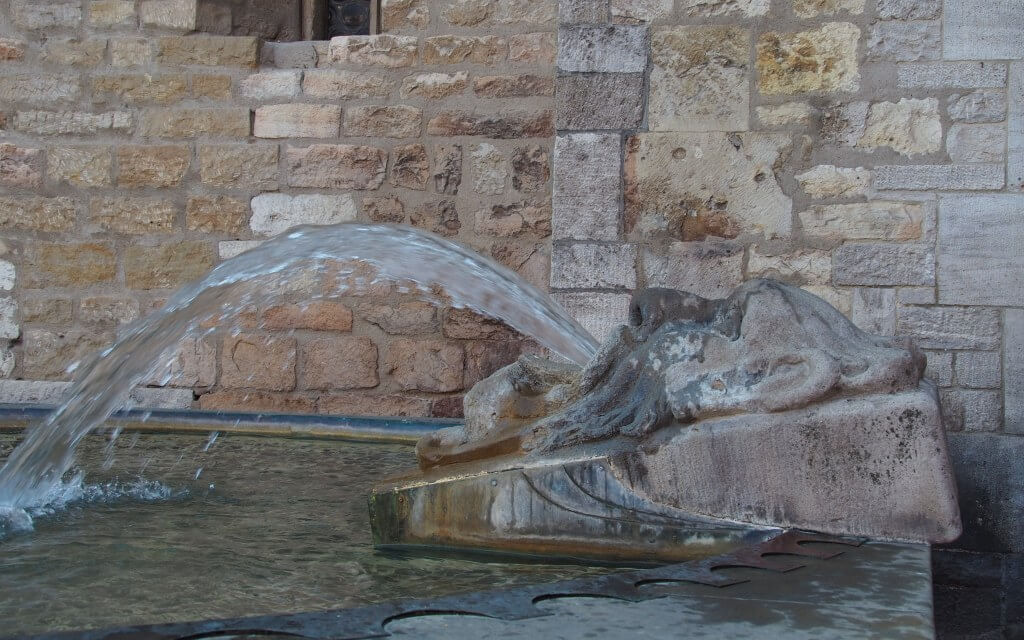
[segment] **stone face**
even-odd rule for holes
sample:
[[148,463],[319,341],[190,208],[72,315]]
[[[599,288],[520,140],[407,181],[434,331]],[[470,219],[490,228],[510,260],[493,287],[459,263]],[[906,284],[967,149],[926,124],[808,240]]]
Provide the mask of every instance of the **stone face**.
[[904,22],[895,21],[877,23],[870,30],[866,44],[868,60],[910,61],[936,59],[941,58],[941,28],[938,22]]
[[818,205],[798,214],[805,235],[836,241],[849,240],[886,240],[903,241],[920,239],[922,235],[923,210],[921,205],[897,202],[874,201],[865,203],[826,205]]
[[292,338],[276,338],[257,335],[240,334],[236,336],[229,336],[224,339],[221,349],[220,366],[221,370],[220,385],[227,388],[248,388],[275,391],[290,391],[296,387],[296,340]]
[[962,307],[915,307],[903,307],[899,313],[897,335],[912,336],[920,347],[938,349],[993,349],[998,348],[1000,341],[999,313],[994,310]]
[[558,88],[556,94],[556,128],[561,131],[604,129],[634,129],[639,127],[643,117],[644,79],[642,74],[603,73],[599,74],[572,74],[559,76],[556,80]]
[[942,125],[938,110],[938,101],[934,98],[926,99],[901,99],[898,103],[882,102],[871,105],[864,132],[855,145],[859,147],[872,148],[887,146],[903,155],[910,156],[930,153],[941,149]]
[[579,240],[614,240],[618,237],[620,204],[619,199],[622,188],[621,165],[621,140],[618,134],[582,133],[557,137],[555,141],[553,191],[553,234],[556,239],[565,238]]
[[241,189],[275,190],[279,187],[278,174],[278,149],[277,145],[245,144],[232,144],[230,145],[201,145],[198,149],[200,178],[203,183],[211,186]]
[[793,0],[793,9],[795,14],[801,17],[807,18],[822,15],[834,15],[841,12],[846,12],[857,15],[862,14],[865,7],[865,0]]
[[133,103],[146,103],[167,104],[179,101],[187,95],[187,76],[183,74],[110,74],[94,76],[92,80],[93,91],[97,94],[109,94],[124,102]]
[[24,376],[37,380],[61,380],[70,378],[66,368],[108,345],[114,340],[111,334],[74,330],[59,333],[40,329],[31,329],[26,331],[23,338],[22,367]]
[[881,190],[980,190],[1001,189],[1005,183],[1005,171],[1003,165],[991,164],[922,165],[902,166],[883,165],[875,167],[875,188]]
[[254,37],[240,36],[216,36],[197,35],[193,36],[167,36],[158,39],[156,57],[158,62],[174,66],[193,65],[255,67],[259,65],[260,53],[260,40]]
[[723,133],[651,133],[636,135],[627,142],[628,151],[625,164],[626,186],[626,231],[647,234],[665,233],[679,240],[699,240],[709,236],[732,238],[744,233],[761,234],[768,238],[781,238],[790,236],[792,201],[783,192],[775,177],[773,166],[788,149],[789,139],[786,135],[753,133],[727,135]]
[[370,338],[363,336],[320,337],[302,344],[300,360],[304,388],[318,390],[372,388],[378,385],[377,363],[378,357],[377,348]]
[[921,286],[935,284],[935,252],[930,246],[897,244],[847,243],[838,248],[833,255],[833,283],[841,285],[872,286],[887,286],[900,285]]
[[122,133],[132,129],[132,113],[123,111],[108,112],[95,114],[78,112],[18,111],[14,118],[13,125],[16,130],[38,135],[89,135],[104,131]]
[[535,145],[533,146],[517,148],[512,157],[512,185],[515,190],[526,193],[531,193],[543,190],[550,178],[550,168],[548,160],[548,154],[541,146]]
[[963,0],[946,6],[943,15],[943,55],[949,59],[996,59],[1019,58],[1024,45],[1024,18],[1017,3],[1012,0]]
[[991,163],[1000,162],[1006,157],[1006,128],[1003,124],[978,125],[955,124],[950,129],[947,136],[947,148],[950,158],[953,162],[968,162]]
[[186,207],[186,229],[193,231],[200,231],[205,233],[236,234],[244,229],[248,220],[249,209],[246,201],[222,195],[214,196],[193,196],[188,199]]
[[761,35],[758,41],[756,62],[759,90],[765,94],[788,94],[815,91],[855,91],[859,88],[860,76],[857,61],[857,49],[861,30],[851,23],[827,23],[819,29],[787,34],[770,32]]
[[968,123],[995,122],[1000,122],[1006,119],[1007,111],[1007,103],[1006,94],[1001,91],[993,90],[978,90],[967,94],[950,96],[947,102],[947,108],[949,115],[952,120]]
[[651,131],[742,131],[748,129],[749,97],[748,66],[749,32],[741,28],[728,26],[663,27],[655,30],[651,40],[651,62],[648,124]]
[[942,62],[910,62],[897,65],[897,87],[902,88],[955,89],[998,87],[1006,86],[1007,68],[1005,64],[981,62]]
[[149,198],[106,197],[91,199],[89,217],[90,223],[106,231],[123,234],[167,233],[173,230],[179,208],[171,202],[161,199]]
[[356,216],[355,205],[350,195],[325,195],[305,194],[293,196],[273,193],[255,196],[251,201],[252,215],[249,225],[255,234],[263,236],[277,235],[295,226],[302,224],[332,224],[354,220]]
[[463,389],[464,350],[460,345],[437,340],[423,340],[397,339],[392,342],[382,365],[384,370],[400,388],[406,391],[450,392]]
[[435,72],[416,74],[403,79],[400,89],[400,94],[403,99],[411,97],[421,97],[431,99],[439,99],[462,93],[468,85],[468,72],[460,71],[452,74]]
[[332,138],[338,135],[341,122],[342,110],[338,105],[292,104],[265,105],[256,109],[253,127],[253,136],[267,138]]
[[294,71],[267,71],[247,76],[240,84],[240,94],[244,97],[260,100],[276,98],[289,98],[297,96],[300,91],[300,83],[301,73]]
[[447,35],[427,38],[424,41],[423,62],[428,65],[455,64],[464,62],[488,65],[494,65],[506,59],[508,54],[508,45],[506,40],[497,36],[460,36]]
[[330,46],[330,57],[332,62],[351,65],[362,65],[387,69],[406,67],[413,65],[418,59],[418,39],[414,36],[398,36],[382,34],[367,36],[351,36],[332,39]]
[[555,288],[620,288],[631,289],[636,286],[635,266],[637,253],[635,246],[624,244],[616,245],[578,244],[556,245],[552,251],[552,265],[551,286]]
[[118,173],[118,186],[123,188],[170,187],[181,183],[190,165],[191,159],[191,150],[187,146],[166,145],[162,146],[125,146],[117,149]]
[[390,180],[392,185],[422,191],[426,189],[426,185],[430,175],[430,166],[426,148],[421,144],[412,144],[393,148],[392,153]]
[[11,144],[0,144],[0,185],[11,187],[30,188],[38,187],[42,180],[43,150],[36,148],[21,147]]
[[474,146],[470,154],[473,168],[473,188],[476,193],[484,195],[499,195],[504,193],[506,183],[508,179],[508,168],[506,159],[496,147],[488,143],[484,143]]
[[0,197],[0,227],[10,229],[43,231],[50,232],[71,230],[75,223],[76,201],[66,197],[49,198],[33,196],[24,198]]
[[127,247],[124,254],[125,285],[131,289],[164,289],[177,288],[206,274],[214,265],[213,248],[204,242],[192,241],[181,241],[152,247],[136,246]]
[[559,70],[571,72],[594,72],[635,73],[644,71],[647,63],[648,38],[646,29],[638,26],[618,25],[609,25],[596,27],[587,26],[573,27],[563,27],[559,29],[557,63]]
[[285,151],[285,161],[288,185],[295,187],[312,187],[338,189],[376,189],[384,182],[387,155],[384,150],[370,146],[314,144],[307,147],[287,147]]
[[871,171],[860,167],[856,168],[837,167],[833,165],[818,165],[810,170],[795,176],[804,192],[811,197],[816,199],[835,198],[852,198],[865,196],[871,184]]
[[405,105],[393,106],[359,106],[349,107],[344,114],[343,129],[345,135],[357,137],[376,137],[403,138],[418,137],[421,132],[423,115],[421,109]]
[[234,108],[175,108],[171,109],[149,109],[143,113],[140,123],[140,133],[145,136],[171,138],[190,138],[210,136],[222,136],[238,138],[246,138],[250,132],[250,114],[248,109]]
[[1007,308],[1004,312],[1003,325],[1003,366],[1005,371],[1004,380],[1004,405],[1005,419],[1004,430],[1010,433],[1019,434],[1024,433],[1024,310]]
[[649,287],[665,287],[689,291],[704,297],[720,298],[725,296],[743,281],[743,246],[734,243],[710,241],[706,242],[677,242],[670,245],[666,255],[660,256],[650,252],[644,254],[645,285]]
[[383,77],[379,73],[339,70],[311,69],[303,73],[302,82],[302,91],[307,95],[317,98],[335,100],[377,97],[385,97],[390,94],[394,84]]
[[116,275],[116,255],[112,246],[101,243],[47,243],[39,242],[31,245],[27,248],[23,267],[22,286],[32,289],[56,287],[80,287],[112,281]]
[[940,199],[939,212],[938,243],[939,303],[944,304],[959,304],[1011,306],[1019,303],[1020,282],[1024,281],[1024,269],[1020,249],[1024,236],[1019,219],[1024,195],[987,195],[971,196],[947,196]]

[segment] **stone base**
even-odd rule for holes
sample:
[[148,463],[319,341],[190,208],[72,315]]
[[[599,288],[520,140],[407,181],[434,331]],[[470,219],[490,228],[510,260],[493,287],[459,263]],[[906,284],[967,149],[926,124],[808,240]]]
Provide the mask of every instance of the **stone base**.
[[452,548],[623,561],[680,561],[724,550],[776,527],[793,527],[833,534],[928,542],[955,540],[961,529],[957,498],[937,403],[930,386],[915,392],[847,398],[788,412],[732,416],[664,428],[642,443],[624,437],[601,445],[562,450],[557,458],[510,457],[442,467],[376,486],[369,501],[376,545]]

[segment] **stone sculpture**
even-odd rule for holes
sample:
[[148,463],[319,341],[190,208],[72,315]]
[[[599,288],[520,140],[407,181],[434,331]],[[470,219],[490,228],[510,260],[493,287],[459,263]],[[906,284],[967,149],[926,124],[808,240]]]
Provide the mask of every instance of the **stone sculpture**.
[[721,300],[708,300],[687,292],[650,288],[633,296],[628,326],[619,327],[585,368],[527,356],[477,384],[465,398],[465,424],[426,436],[416,448],[422,472],[378,487],[370,501],[375,531],[379,544],[437,545],[523,552],[559,553],[616,559],[676,559],[688,557],[695,542],[727,544],[776,527],[798,527],[828,533],[935,542],[954,540],[960,533],[959,513],[935,389],[924,377],[925,356],[907,339],[866,335],[826,302],[802,290],[772,280],[752,280]]

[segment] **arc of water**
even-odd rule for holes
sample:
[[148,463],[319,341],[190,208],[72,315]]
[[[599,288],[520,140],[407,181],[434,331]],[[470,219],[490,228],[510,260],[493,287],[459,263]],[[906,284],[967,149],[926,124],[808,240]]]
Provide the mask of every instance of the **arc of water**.
[[280,291],[261,283],[261,278],[286,276],[304,266],[334,261],[366,263],[377,270],[379,279],[414,283],[421,297],[475,310],[499,319],[571,361],[584,364],[596,353],[599,344],[550,297],[536,289],[510,270],[466,248],[425,231],[402,225],[343,223],[338,225],[297,227],[217,266],[206,277],[177,291],[162,309],[128,327],[112,346],[86,359],[76,371],[76,380],[61,405],[39,424],[33,425],[0,472],[0,507],[21,508],[41,504],[72,466],[77,443],[124,404],[133,386],[163,370],[181,339],[214,320],[271,299]]

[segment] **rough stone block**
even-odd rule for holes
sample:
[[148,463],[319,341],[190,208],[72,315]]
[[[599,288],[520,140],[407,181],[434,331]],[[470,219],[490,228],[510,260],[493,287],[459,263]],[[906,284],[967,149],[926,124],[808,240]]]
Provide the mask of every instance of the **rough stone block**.
[[630,295],[625,293],[583,293],[557,292],[552,295],[555,300],[564,307],[569,314],[600,342],[604,342],[609,335],[617,327],[628,323]]
[[260,144],[232,144],[228,145],[200,145],[198,151],[201,183],[212,186],[239,189],[253,189],[263,191],[272,191],[278,189],[278,145]]
[[247,388],[274,391],[290,391],[296,387],[296,340],[292,338],[282,338],[248,334],[225,337],[221,348],[220,365],[221,369],[220,384],[226,388]]
[[0,290],[9,291],[13,289],[16,282],[16,269],[13,263],[5,260],[0,260]]
[[1020,283],[1024,280],[1024,264],[1021,259],[1021,247],[1024,242],[1024,232],[1020,224],[1021,208],[1024,204],[1024,195],[987,195],[941,197],[939,206],[938,251],[939,301],[943,304],[966,304],[1011,306],[1019,304]]
[[79,306],[79,319],[83,324],[100,326],[125,325],[135,320],[139,315],[139,303],[137,299],[118,296],[88,296],[81,299]]
[[860,75],[857,60],[857,49],[861,34],[860,29],[851,23],[838,22],[825,24],[819,29],[793,33],[768,32],[759,37],[757,46],[756,65],[758,73],[758,87],[763,94],[788,94],[815,91],[857,91],[860,85]]
[[378,97],[387,97],[391,92],[394,86],[392,81],[375,72],[367,72],[340,70],[317,69],[305,71],[302,78],[302,90],[304,94],[320,99],[333,100],[342,100]]
[[866,44],[867,59],[873,61],[903,61],[934,60],[941,57],[941,27],[938,21],[917,21],[911,22],[887,21],[874,24],[870,30]]
[[26,44],[24,41],[8,38],[0,38],[0,61],[19,61],[24,59]]
[[652,22],[669,17],[673,11],[673,0],[611,0],[610,7],[613,22],[625,24],[639,24]]
[[94,67],[102,64],[107,46],[107,38],[85,38],[57,39],[47,40],[40,55],[41,61],[47,64],[64,67],[69,66]]
[[947,99],[947,110],[951,120],[968,123],[1001,122],[1007,118],[1007,96],[1003,91],[995,90],[977,90],[964,95],[954,94]]
[[27,247],[23,265],[22,286],[31,289],[39,289],[57,287],[75,288],[113,281],[116,275],[116,255],[112,246],[101,243],[55,243],[37,242]]
[[216,347],[208,341],[201,338],[187,338],[181,342],[164,370],[145,382],[150,385],[178,387],[186,388],[190,393],[193,388],[204,388],[213,386],[216,381],[216,372],[217,360]]
[[[763,254],[760,246],[755,245],[750,248],[747,266],[747,278],[774,278],[791,284],[808,285],[825,285],[831,281],[831,255],[828,251],[810,249],[800,250],[791,250],[778,255]],[[741,258],[743,253],[737,252]]]
[[499,139],[536,138],[547,138],[554,135],[554,119],[552,111],[543,111],[531,112],[511,112],[504,114],[487,115],[464,111],[442,111],[429,120],[427,126],[427,134],[433,136],[480,136]]
[[946,5],[943,14],[943,56],[948,59],[985,60],[1019,58],[1024,50],[1024,15],[1018,2],[1014,0],[959,0]]
[[486,236],[500,236],[509,237],[532,233],[540,237],[550,236],[551,226],[551,209],[546,206],[521,202],[504,205],[494,205],[487,209],[483,209],[476,212],[474,229],[478,234]]
[[921,204],[881,201],[872,201],[863,203],[824,205],[818,205],[798,214],[805,236],[825,238],[833,241],[854,240],[888,240],[901,241],[921,239],[924,214]]
[[205,233],[226,234],[237,234],[245,229],[249,215],[248,203],[243,200],[222,195],[214,196],[195,196],[189,197],[186,207],[186,229],[190,231],[200,231]]
[[548,66],[554,64],[556,57],[556,34],[552,32],[533,33],[510,35],[508,39],[509,47],[508,62],[528,66]]
[[979,352],[957,352],[955,369],[957,384],[964,387],[976,389],[987,389],[1000,387],[1002,380],[1002,364],[999,351],[983,351]]
[[700,240],[710,236],[732,238],[744,233],[759,234],[769,238],[784,238],[790,236],[792,228],[792,200],[786,196],[776,178],[773,168],[790,146],[790,136],[783,134],[747,133],[731,134],[716,133],[653,133],[639,134],[628,140],[625,164],[625,229],[627,233],[666,234],[678,240]]
[[766,15],[770,8],[770,0],[683,0],[682,7],[689,16],[698,16],[711,17],[735,14],[743,14],[737,18],[747,18]]
[[458,211],[454,200],[426,201],[410,213],[410,223],[415,226],[443,236],[450,237],[457,235],[461,227]]
[[316,398],[306,394],[267,392],[247,389],[243,391],[228,390],[205,393],[199,397],[198,404],[200,410],[223,411],[256,412],[261,411],[292,414],[315,413],[317,406]]
[[137,22],[134,0],[94,0],[90,2],[88,18],[90,25],[97,27],[135,27]]
[[871,171],[861,167],[853,168],[837,167],[833,165],[819,165],[795,177],[806,194],[815,199],[838,198],[852,198],[866,196],[871,182]]
[[75,201],[66,197],[51,198],[34,196],[20,198],[0,196],[0,227],[7,229],[50,232],[71,230],[75,225],[76,209]]
[[457,194],[462,181],[462,162],[463,154],[461,145],[434,145],[434,170],[433,179],[435,191],[440,194]]
[[123,188],[162,188],[175,186],[181,183],[191,164],[191,150],[188,146],[165,145],[161,146],[126,146],[117,148],[118,174],[117,185]]
[[558,0],[558,16],[560,24],[606,24],[609,20],[609,5],[608,0]]
[[999,124],[955,124],[950,129],[947,136],[947,151],[952,161],[956,163],[1001,163],[1006,156],[1006,140],[1007,134],[1005,125]]
[[223,241],[218,243],[218,257],[222,260],[227,260],[256,247],[263,243],[260,241]]
[[651,40],[650,96],[648,100],[648,117],[650,131],[744,131],[748,129],[749,99],[748,65],[750,32],[740,27],[714,25],[655,28]]
[[559,70],[571,72],[592,72],[637,73],[645,71],[648,58],[648,33],[646,28],[641,26],[615,25],[604,26],[568,26],[559,29],[557,63]]
[[330,301],[312,301],[307,303],[297,304],[280,304],[266,308],[261,315],[261,328],[270,331],[294,330],[301,329],[316,331],[351,331],[353,316],[351,311],[345,306],[339,303]]
[[910,156],[932,153],[941,149],[942,133],[942,126],[938,108],[938,100],[934,98],[922,99],[904,99],[894,102],[879,102],[871,105],[864,126],[864,130],[856,141],[856,146],[871,149],[886,146],[903,155]]
[[1003,397],[1005,405],[1005,431],[1016,434],[1024,434],[1024,309],[1006,309],[1003,315],[1003,367],[1005,371]]
[[492,66],[496,65],[507,59],[508,53],[508,44],[506,39],[496,36],[464,36],[445,35],[426,38],[424,42],[423,57],[424,64],[431,65],[470,63]]
[[217,36],[194,35],[190,36],[170,36],[162,37],[157,40],[156,60],[162,64],[179,66],[192,65],[246,67],[253,68],[259,65],[260,57],[260,40],[254,37],[244,36]]
[[421,108],[404,105],[382,106],[373,105],[371,106],[356,106],[350,107],[344,112],[343,129],[344,135],[355,137],[413,138],[421,136],[423,115]]
[[487,142],[474,146],[470,153],[473,171],[473,188],[475,192],[484,195],[499,195],[504,193],[509,175],[507,160],[497,147]]
[[872,334],[889,336],[895,334],[897,320],[896,305],[896,293],[894,289],[866,288],[856,288],[853,294],[852,320],[856,326],[862,330]]
[[205,242],[193,241],[181,241],[149,247],[143,246],[129,246],[124,253],[125,286],[130,289],[174,289],[203,276],[215,265],[212,247]]
[[69,297],[44,297],[23,299],[21,303],[21,318],[24,323],[33,323],[57,325],[64,324],[71,324],[73,320],[73,300]]
[[770,105],[758,106],[755,110],[758,120],[763,127],[770,128],[778,128],[790,125],[798,125],[805,126],[810,125],[818,113],[817,109],[805,102],[788,102],[778,105]]
[[126,234],[167,233],[173,231],[179,208],[173,203],[164,199],[151,198],[105,197],[103,198],[93,198],[90,204],[89,222],[101,229],[113,233]]
[[526,74],[519,75],[499,75],[479,76],[474,79],[473,88],[477,96],[489,98],[511,98],[545,96],[554,96],[554,79],[549,76]]
[[940,387],[950,387],[953,383],[953,353],[948,351],[936,352],[938,351],[926,351],[927,363],[925,376]]
[[579,244],[557,245],[552,250],[551,284],[553,288],[571,289],[575,288],[632,289],[636,287],[636,273],[635,268],[637,255],[636,246],[627,244],[611,245]]
[[391,154],[391,162],[390,181],[393,185],[420,191],[424,191],[430,175],[429,157],[425,146],[421,144],[411,144],[393,148]]
[[240,84],[240,94],[244,97],[256,100],[263,100],[277,98],[294,98],[300,93],[300,84],[302,73],[297,71],[265,71],[253,74],[243,79]]
[[60,112],[29,110],[15,113],[13,124],[16,130],[37,135],[89,135],[103,132],[124,133],[132,128],[132,113],[124,111],[117,111],[93,114],[89,113],[64,111]]
[[77,99],[81,92],[80,81],[79,77],[65,74],[37,73],[19,73],[0,77],[0,95],[7,96],[6,100],[12,99],[19,103],[50,107],[57,103],[68,103]]
[[382,184],[385,177],[387,155],[384,150],[374,147],[364,146],[315,144],[307,147],[287,147],[285,151],[285,161],[288,185],[295,187],[309,187],[339,189],[376,189]]
[[924,20],[938,18],[943,6],[941,0],[878,0],[877,14],[880,19],[887,20]]
[[546,149],[538,145],[523,147],[518,147],[512,155],[512,185],[515,190],[525,193],[532,193],[544,190],[551,175],[550,166]]
[[479,314],[469,309],[458,309],[452,308],[446,312],[443,324],[443,333],[447,338],[478,340],[492,340],[507,341],[516,339],[517,335],[516,331],[499,320]]
[[9,187],[22,188],[36,188],[40,186],[42,181],[43,149],[22,147],[11,144],[0,144],[0,185]]
[[341,106],[295,103],[287,104],[264,105],[256,109],[252,135],[263,138],[334,138],[338,136],[342,114]]
[[17,319],[18,315],[18,304],[15,299],[8,297],[0,297],[0,339],[14,340],[20,336],[20,330]]
[[152,57],[152,44],[148,39],[140,38],[111,38],[108,45],[111,59],[111,65],[115,67],[128,67],[147,65]]
[[461,390],[464,386],[463,381],[465,354],[462,346],[438,340],[412,340],[403,338],[392,341],[382,364],[382,369],[391,376],[395,384],[404,391],[448,392]]
[[556,95],[556,128],[560,131],[613,129],[639,129],[643,117],[644,79],[643,74],[623,74],[601,73],[597,74],[572,74],[559,76],[556,80],[558,88]]
[[941,89],[961,89],[999,87],[1005,86],[1007,77],[1007,65],[999,63],[979,62],[944,62],[912,62],[900,63],[897,68],[897,87],[902,88]]
[[[368,336],[342,336],[317,338],[301,344],[300,357],[303,388],[319,390],[344,390],[376,387],[379,383],[377,367],[378,363],[378,348]],[[338,363],[346,363],[339,368]]]
[[998,431],[1002,422],[1001,403],[1001,395],[998,391],[986,390],[958,389],[944,389],[941,393],[941,402],[947,429],[952,432],[993,432]]
[[677,242],[670,245],[666,255],[662,256],[651,251],[645,252],[642,260],[646,287],[663,287],[688,291],[707,298],[721,298],[726,296],[743,281],[743,261],[744,253],[742,245],[730,242],[708,241],[704,242]]
[[81,0],[62,1],[58,0],[12,0],[9,4],[10,13],[13,23],[19,28],[28,30],[47,29],[75,28],[80,25],[82,17]]
[[33,380],[67,380],[71,377],[67,370],[69,366],[91,355],[98,350],[110,345],[114,338],[113,334],[104,332],[75,330],[56,332],[40,329],[30,329],[25,331],[23,338],[22,363],[22,371],[24,376]]
[[332,63],[371,66],[377,68],[390,69],[413,66],[418,60],[418,39],[414,36],[400,36],[381,34],[379,35],[338,37],[331,40],[329,54]]
[[187,31],[197,28],[197,2],[193,0],[144,0],[139,7],[141,22],[147,26]]
[[[436,72],[421,73],[405,77],[402,81],[400,89],[400,96],[404,99],[411,97],[420,97],[428,99],[439,99],[462,93],[468,85],[468,72],[460,71],[451,74]],[[377,75],[373,73],[373,77],[376,84]]]
[[912,337],[920,347],[928,349],[972,349],[989,350],[998,348],[1000,343],[999,313],[995,310],[963,307],[904,307],[899,310],[897,334]]
[[865,6],[865,0],[793,0],[793,10],[796,15],[803,18],[811,18],[819,16],[829,16],[844,12],[856,15],[863,14]]
[[935,284],[935,253],[933,247],[920,245],[899,244],[847,243],[838,248],[833,255],[833,284],[860,286],[895,286],[902,285],[921,286]]
[[427,302],[413,301],[394,304],[367,303],[360,305],[357,310],[360,317],[379,327],[386,333],[392,335],[409,335],[435,333],[438,329],[437,309]]
[[251,202],[252,214],[250,225],[253,233],[262,236],[272,236],[277,235],[295,226],[305,224],[333,224],[354,220],[356,216],[356,207],[350,194],[330,195],[302,194],[293,196],[284,194],[268,193],[254,197]]
[[225,107],[223,108],[178,108],[148,109],[142,114],[139,130],[142,136],[172,138],[191,138],[211,136],[220,136],[238,138],[248,137],[250,132],[250,113],[248,108]]
[[621,167],[621,137],[617,134],[601,134],[585,133],[557,137],[554,150],[553,213],[553,235],[557,239],[594,240],[618,240],[620,211],[619,196],[622,190]]
[[1005,170],[1002,164],[955,164],[951,165],[884,165],[875,167],[875,188],[881,190],[945,190],[952,191],[1001,189],[1005,183]]
[[93,95],[109,94],[121,102],[132,103],[145,103],[168,104],[182,100],[187,94],[188,81],[186,74],[121,74],[94,75],[92,79]]
[[231,75],[215,74],[194,74],[192,77],[192,93],[195,98],[208,98],[216,100],[226,100],[231,97],[232,79]]

